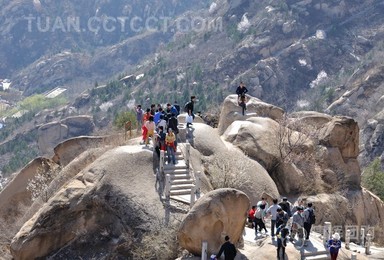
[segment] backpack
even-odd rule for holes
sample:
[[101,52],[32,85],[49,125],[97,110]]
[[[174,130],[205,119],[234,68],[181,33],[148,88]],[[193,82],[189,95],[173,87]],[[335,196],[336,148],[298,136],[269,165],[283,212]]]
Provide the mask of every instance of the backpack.
[[307,222],[311,224],[315,224],[316,222],[316,217],[314,213],[313,209],[308,209],[309,214]]

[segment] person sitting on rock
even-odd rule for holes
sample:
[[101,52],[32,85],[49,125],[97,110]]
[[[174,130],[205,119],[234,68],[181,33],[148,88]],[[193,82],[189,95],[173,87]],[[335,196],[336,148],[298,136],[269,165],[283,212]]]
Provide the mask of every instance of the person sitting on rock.
[[236,247],[230,241],[230,240],[229,236],[225,236],[225,242],[221,247],[217,255],[216,254],[216,259],[220,258],[222,254],[223,252],[226,260],[234,260],[237,253]]

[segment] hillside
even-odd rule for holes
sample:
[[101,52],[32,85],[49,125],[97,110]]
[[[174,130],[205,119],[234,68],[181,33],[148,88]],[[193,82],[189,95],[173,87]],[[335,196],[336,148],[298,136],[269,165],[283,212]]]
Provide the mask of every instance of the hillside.
[[[182,4],[174,1],[113,1],[75,2],[67,0],[59,4],[48,1],[18,1],[10,3],[2,3],[1,31],[5,37],[0,42],[2,63],[1,74],[12,79],[12,88],[20,90],[23,97],[60,87],[66,88],[67,103],[29,114],[19,119],[8,119],[8,127],[2,130],[0,165],[6,175],[14,172],[36,156],[45,154],[37,144],[38,137],[37,130],[47,123],[63,120],[70,116],[85,115],[91,116],[95,125],[93,134],[108,132],[119,112],[130,109],[134,103],[140,103],[145,107],[152,103],[163,103],[176,100],[183,104],[192,93],[198,96],[197,111],[216,112],[227,94],[232,93],[240,81],[244,81],[251,94],[290,112],[301,110],[312,110],[334,114],[350,115],[358,121],[361,130],[360,144],[361,148],[360,163],[365,166],[382,154],[381,143],[383,137],[380,111],[383,105],[380,98],[383,94],[381,71],[383,49],[383,2],[378,0],[360,1],[263,1],[191,1]],[[127,23],[137,16],[144,21],[154,18],[159,24],[137,31],[130,26],[122,34],[120,24],[108,18],[128,17]],[[118,81],[123,75],[145,75],[139,79],[124,84]],[[77,31],[77,20],[68,28],[68,17],[78,17],[81,30]],[[17,137],[26,140],[16,150],[12,150]],[[65,135],[52,141],[52,145],[70,136]],[[170,17],[169,22],[165,27],[161,17]],[[113,23],[103,28],[103,21]],[[112,25],[116,25],[116,30],[108,30]],[[97,23],[87,24],[90,19]]]
[[[305,198],[314,204],[316,212],[316,230],[323,231],[323,222],[332,221],[333,231],[341,232],[345,228],[355,229],[357,233],[363,227],[374,236],[375,242],[383,240],[384,202],[369,191],[361,187],[360,178],[361,173],[357,159],[359,150],[357,122],[351,118],[311,112],[300,112],[284,121],[285,110],[249,96],[247,115],[241,115],[236,95],[230,95],[224,100],[218,130],[210,127],[197,118],[191,129],[180,125],[178,149],[180,156],[176,165],[170,163],[162,166],[153,150],[152,141],[149,147],[139,144],[140,138],[125,140],[123,136],[112,135],[96,137],[84,136],[66,140],[54,148],[54,157],[38,157],[23,168],[0,194],[0,258],[17,260],[43,258],[62,259],[72,259],[80,257],[84,259],[173,259],[187,255],[183,249],[194,255],[199,255],[201,251],[201,241],[208,241],[208,254],[217,252],[225,235],[229,235],[235,243],[241,244],[248,209],[264,196],[270,203],[273,198],[289,197],[292,203]],[[247,247],[255,254],[248,259],[269,260],[275,249],[268,237]],[[289,245],[287,252],[289,258],[296,259],[302,250],[294,245]],[[192,183],[185,184],[180,177],[186,175],[192,178]],[[161,167],[171,180],[168,185],[161,173]],[[199,192],[185,191],[186,187],[198,187]],[[197,201],[189,208],[191,196]],[[188,197],[187,204],[180,199],[183,195]],[[358,234],[353,240],[359,239]]]

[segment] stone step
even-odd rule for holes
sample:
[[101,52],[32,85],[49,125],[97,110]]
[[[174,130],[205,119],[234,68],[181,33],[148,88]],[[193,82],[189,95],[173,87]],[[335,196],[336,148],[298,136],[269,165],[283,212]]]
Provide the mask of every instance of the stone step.
[[170,170],[183,169],[187,170],[188,168],[185,164],[181,164],[179,163],[175,165],[174,166],[171,162],[171,164],[168,164],[164,165],[164,170]]
[[171,174],[171,181],[174,180],[179,180],[181,179],[186,180],[191,179],[191,177],[189,173],[184,173],[180,174]]
[[191,179],[173,179],[175,180],[171,180],[171,185],[177,185],[188,184],[192,184],[195,182]]
[[189,190],[187,189],[191,190],[194,186],[194,184],[180,184],[178,185],[171,185],[171,191],[174,190]]
[[170,196],[175,196],[186,195],[190,195],[191,193],[191,189],[186,189],[184,190],[171,190],[170,192]]
[[164,174],[176,175],[179,174],[189,174],[188,171],[188,169],[164,169]]
[[329,255],[321,254],[323,255],[311,256],[309,256],[302,259],[306,260],[326,260],[331,259],[327,256]]
[[308,252],[304,251],[302,254],[302,256],[306,257],[315,256],[327,254],[329,253],[327,251],[323,249],[324,250],[320,250],[313,252]]

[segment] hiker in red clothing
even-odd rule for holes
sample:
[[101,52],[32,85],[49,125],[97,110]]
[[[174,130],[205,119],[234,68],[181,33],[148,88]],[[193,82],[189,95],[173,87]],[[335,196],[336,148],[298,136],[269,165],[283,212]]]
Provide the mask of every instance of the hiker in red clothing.
[[253,207],[249,210],[248,215],[248,223],[250,223],[250,225],[253,229],[254,227],[254,218],[256,217],[254,217],[256,210],[256,206],[251,206]]

